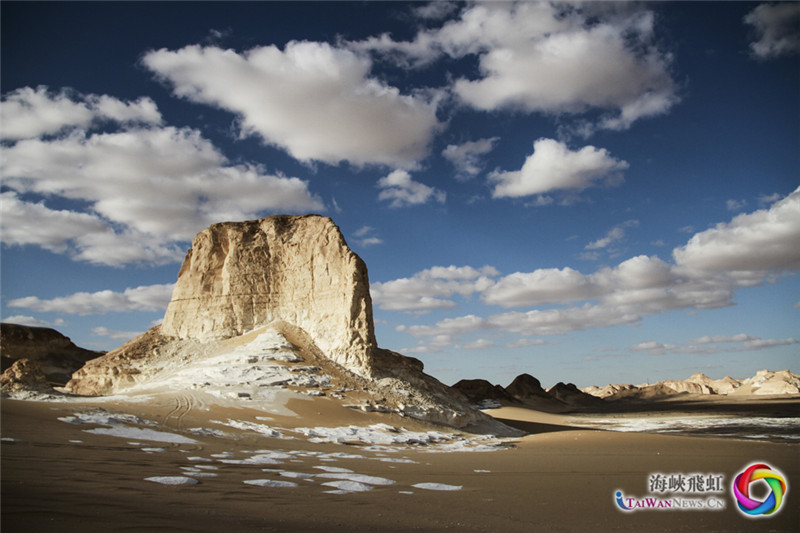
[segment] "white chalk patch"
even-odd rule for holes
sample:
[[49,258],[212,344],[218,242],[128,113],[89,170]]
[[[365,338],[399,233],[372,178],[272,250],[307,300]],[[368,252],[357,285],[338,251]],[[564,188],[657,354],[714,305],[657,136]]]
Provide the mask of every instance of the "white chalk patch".
[[280,430],[264,424],[259,424],[247,421],[229,420],[226,422],[215,420],[211,420],[212,423],[223,425],[237,429],[252,431],[268,437],[284,439],[292,439],[293,437],[285,436]]
[[157,431],[149,429],[136,428],[127,426],[117,426],[106,428],[97,428],[83,431],[88,433],[125,438],[135,438],[147,441],[161,442],[179,444],[196,444],[196,440],[177,434]]
[[190,477],[182,476],[157,476],[153,477],[145,478],[146,482],[147,481],[153,482],[165,485],[171,485],[175,486],[182,485],[195,485],[199,483],[196,479]]
[[385,478],[354,473],[328,473],[318,474],[317,477],[322,478],[335,479],[339,479],[372,485],[390,485],[395,483],[395,481]]
[[6,442],[10,443],[15,442],[22,442],[18,439],[17,439],[9,437],[2,437],[4,438],[0,438],[0,442]]
[[310,479],[316,476],[313,474],[296,472],[286,471],[282,471],[278,472],[280,476],[297,479]]
[[230,452],[223,452],[221,453],[216,454],[212,454],[209,456],[216,458],[228,458],[233,457],[234,454]]
[[187,457],[187,460],[197,462],[208,462],[212,461],[211,459],[198,456],[190,456],[192,457]]
[[489,473],[492,471],[488,470],[480,469],[475,469],[474,472],[477,473]]
[[83,441],[81,440],[69,440],[70,443],[76,444],[83,443]]
[[164,453],[167,451],[165,448],[147,447],[146,447],[141,449],[143,451],[149,453]]
[[205,428],[192,428],[187,430],[188,432],[198,436],[206,436],[218,438],[226,438],[230,436],[229,434],[220,430]]
[[299,485],[293,482],[287,481],[274,480],[264,479],[256,479],[254,480],[245,480],[243,483],[250,485],[265,487],[280,488],[287,488],[296,487]]
[[462,486],[451,485],[439,483],[419,483],[411,486],[420,489],[438,491],[458,491],[462,489]]
[[354,481],[341,480],[343,481],[332,481],[324,483],[321,485],[335,488],[342,492],[334,492],[339,494],[357,492],[365,492],[373,489],[374,488],[370,485]]
[[353,471],[349,469],[340,467],[320,466],[314,466],[314,468],[325,471],[325,472],[338,473],[353,473]]

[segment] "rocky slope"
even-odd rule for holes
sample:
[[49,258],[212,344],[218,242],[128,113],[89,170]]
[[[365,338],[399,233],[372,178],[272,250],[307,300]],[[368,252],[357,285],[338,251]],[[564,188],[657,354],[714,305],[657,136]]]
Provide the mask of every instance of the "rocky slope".
[[[174,387],[217,387],[208,380],[192,381],[216,362],[237,366],[236,380],[229,392],[235,392],[237,387],[270,386],[303,388],[300,382],[269,383],[267,377],[284,371],[275,367],[293,362],[265,363],[264,352],[273,348],[243,342],[264,335],[283,338],[309,369],[306,374],[323,373],[329,380],[314,387],[315,395],[338,390],[360,392],[368,408],[393,411],[409,416],[459,427],[493,422],[487,416],[472,408],[461,394],[423,373],[422,362],[378,347],[375,338],[367,269],[363,261],[348,247],[338,227],[328,217],[308,216],[274,216],[254,221],[216,224],[197,234],[183,264],[162,324],[78,370],[66,387],[74,393],[85,395],[111,394],[169,382]],[[241,391],[247,399],[252,393]]]

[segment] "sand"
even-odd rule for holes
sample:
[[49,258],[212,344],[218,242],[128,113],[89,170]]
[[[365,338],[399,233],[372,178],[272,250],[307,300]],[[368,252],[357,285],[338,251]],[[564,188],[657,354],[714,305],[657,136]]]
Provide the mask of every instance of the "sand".
[[[492,414],[534,433],[513,441],[513,447],[485,446],[496,451],[435,453],[453,449],[452,442],[427,445],[312,442],[294,430],[301,427],[406,427],[409,432],[453,432],[392,415],[359,412],[327,398],[290,400],[281,414],[219,406],[191,394],[163,395],[149,402],[42,402],[2,400],[2,529],[4,533],[23,531],[143,531],[184,532],[255,531],[480,531],[495,532],[575,531],[800,531],[800,506],[796,505],[793,482],[800,484],[800,448],[799,444],[600,431],[570,427],[568,415],[555,415],[519,408],[495,409]],[[615,506],[615,491],[638,497],[648,496],[648,478],[652,474],[702,473],[724,475],[724,492],[714,495],[727,505],[722,511],[650,510],[624,513]],[[732,477],[757,460],[769,464],[787,476],[790,488],[782,511],[771,518],[751,519],[735,510],[729,487]],[[69,423],[70,417],[91,413],[100,416],[94,422]],[[116,413],[136,416],[101,425],[102,417]],[[153,431],[136,436],[125,437],[124,428]],[[479,445],[482,441],[456,441],[460,447]],[[86,430],[122,430],[122,436]],[[267,436],[265,428],[276,429],[281,437]]]

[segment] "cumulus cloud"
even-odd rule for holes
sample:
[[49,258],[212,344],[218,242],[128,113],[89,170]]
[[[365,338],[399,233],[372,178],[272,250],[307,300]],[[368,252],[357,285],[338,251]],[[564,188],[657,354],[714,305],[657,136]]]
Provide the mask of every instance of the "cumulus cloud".
[[160,124],[162,119],[155,103],[149,98],[144,97],[132,102],[125,102],[107,95],[83,95],[65,90],[55,93],[43,85],[36,88],[27,87],[21,88],[6,94],[0,103],[0,121],[2,125],[0,136],[3,140],[16,140],[56,134],[71,128],[86,128],[94,123],[109,120],[124,123]]
[[[173,262],[182,258],[184,243],[209,224],[221,221],[253,218],[266,211],[303,211],[324,209],[322,203],[308,191],[307,182],[294,178],[268,174],[261,166],[245,163],[233,164],[196,130],[161,126],[140,127],[123,125],[118,130],[99,133],[75,128],[64,136],[22,139],[5,147],[0,167],[8,191],[1,198],[5,215],[2,221],[3,241],[8,244],[35,244],[55,252],[71,254],[75,259],[99,264],[118,265],[134,262],[157,263]],[[79,211],[47,207],[67,199],[71,205],[86,205]],[[123,119],[126,115],[126,109],[114,110],[117,104],[112,102],[105,111]],[[112,99],[96,97],[99,106]],[[37,202],[28,201],[33,197],[45,199]]]
[[68,242],[91,235],[104,233],[108,228],[107,223],[95,215],[66,210],[54,210],[45,206],[43,202],[33,203],[22,201],[14,191],[8,191],[0,194],[0,204],[2,208],[2,243],[14,245],[23,245],[32,244],[57,253],[62,253],[68,250]]
[[40,312],[52,312],[64,314],[76,314],[80,315],[103,314],[110,312],[148,311],[160,311],[166,309],[172,295],[173,284],[157,284],[126,289],[122,292],[107,290],[92,293],[80,292],[64,297],[59,297],[47,300],[32,296],[10,300],[7,305],[11,307],[29,309]]
[[482,160],[483,156],[492,151],[499,139],[498,137],[492,137],[468,142],[458,145],[450,144],[442,151],[442,156],[450,162],[456,169],[458,179],[468,179],[477,176],[483,168],[483,164]]
[[386,34],[349,45],[353,48],[382,55],[400,64],[427,66],[444,55],[456,58],[474,56],[478,58],[479,75],[476,79],[460,78],[454,82],[453,91],[463,103],[477,109],[489,111],[503,109],[554,114],[574,114],[597,110],[608,113],[586,131],[601,128],[619,130],[628,128],[636,120],[665,113],[679,100],[676,85],[670,74],[672,56],[657,47],[654,13],[637,7],[584,4],[578,7],[565,4],[555,5],[543,2],[488,2],[468,6],[458,17],[437,28],[421,30],[412,41],[398,42]]
[[[474,334],[483,331],[513,333],[525,336],[557,335],[579,330],[624,325],[637,325],[645,316],[683,309],[699,310],[719,308],[732,305],[735,292],[741,288],[760,284],[769,278],[800,267],[797,244],[800,240],[800,194],[800,188],[769,208],[737,216],[732,221],[695,235],[686,246],[674,249],[674,263],[670,264],[656,256],[641,255],[587,274],[568,267],[538,269],[531,272],[518,272],[499,277],[494,269],[482,286],[470,286],[469,291],[479,294],[484,303],[507,308],[558,306],[553,308],[503,312],[484,317],[472,314],[443,320],[431,325],[404,326],[398,330],[420,338]],[[650,340],[631,349],[655,353],[712,353],[719,350],[714,346],[724,343],[739,343],[742,350],[766,348],[796,343],[793,339],[766,340],[743,334],[733,336],[702,337],[676,347]],[[410,300],[417,303],[424,296],[437,295],[444,299],[455,292],[438,291],[421,273],[413,278],[418,297]],[[384,284],[402,295],[408,279]],[[446,307],[456,307],[454,300],[446,300]]]
[[800,52],[800,4],[793,2],[782,2],[769,4],[765,3],[758,6],[744,17],[744,22],[754,28],[758,39],[750,44],[750,50],[755,57],[762,59],[767,59]]
[[390,202],[390,207],[395,208],[407,207],[426,203],[430,200],[440,203],[444,203],[446,199],[446,193],[442,191],[413,180],[410,174],[404,170],[395,170],[378,181],[377,186],[382,190],[379,194],[378,199],[382,201],[386,200]]
[[373,302],[381,309],[388,310],[421,312],[456,307],[457,303],[449,298],[456,294],[466,297],[482,290],[492,284],[491,277],[498,275],[498,271],[492,267],[486,266],[479,269],[468,266],[459,267],[452,265],[448,267],[436,266],[419,272],[409,278],[403,278],[381,283],[372,283],[370,289]]
[[527,157],[521,169],[516,171],[493,171],[488,178],[494,185],[493,194],[494,198],[527,196],[554,191],[580,191],[598,184],[617,185],[622,181],[622,171],[628,168],[628,163],[613,157],[604,149],[599,149],[590,145],[575,151],[569,149],[564,143],[551,139],[541,138],[533,144],[534,152]]
[[717,224],[714,228],[695,234],[686,245],[674,250],[673,255],[677,264],[688,268],[711,272],[742,273],[755,272],[756,278],[764,272],[779,272],[800,269],[800,187],[792,193],[768,208],[738,215],[729,222]]
[[264,142],[281,147],[301,162],[319,161],[331,164],[347,161],[356,165],[379,164],[411,169],[426,155],[433,136],[440,126],[436,116],[437,96],[429,94],[404,95],[397,89],[369,76],[371,61],[351,51],[334,47],[326,43],[291,41],[282,50],[274,46],[257,47],[243,53],[212,47],[188,46],[176,51],[163,49],[145,54],[143,64],[160,78],[172,84],[175,95],[230,111],[239,117],[243,134],[260,136]]

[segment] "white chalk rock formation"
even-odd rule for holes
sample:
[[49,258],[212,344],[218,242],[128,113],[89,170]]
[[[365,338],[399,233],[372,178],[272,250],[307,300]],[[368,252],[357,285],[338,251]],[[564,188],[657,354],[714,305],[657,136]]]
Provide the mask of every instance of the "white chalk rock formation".
[[161,327],[162,335],[203,342],[237,336],[280,319],[303,329],[328,358],[361,375],[370,375],[373,367],[372,353],[376,346],[367,268],[364,263],[347,245],[338,227],[329,218],[318,216],[275,216],[253,221],[215,224],[197,235],[184,261]]
[[[320,396],[340,390],[360,391],[372,398],[362,409],[397,412],[412,417],[459,427],[482,425],[492,431],[505,430],[487,416],[471,408],[464,396],[422,372],[422,362],[378,347],[375,338],[367,270],[363,261],[349,248],[337,226],[328,217],[308,216],[275,216],[248,222],[215,224],[197,235],[184,261],[162,324],[78,370],[66,386],[71,392],[84,395],[104,395],[168,384],[171,391],[186,385],[212,392],[224,385],[238,397],[253,399],[269,396],[268,391],[253,392],[253,387],[278,386]],[[265,363],[265,358],[285,343],[294,356],[290,360]],[[300,361],[306,362],[293,368],[278,368]],[[268,339],[284,339],[271,348]],[[266,341],[269,354],[262,353]]]

